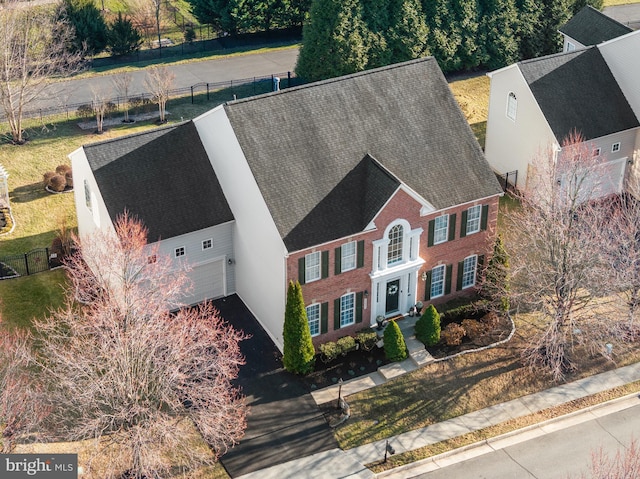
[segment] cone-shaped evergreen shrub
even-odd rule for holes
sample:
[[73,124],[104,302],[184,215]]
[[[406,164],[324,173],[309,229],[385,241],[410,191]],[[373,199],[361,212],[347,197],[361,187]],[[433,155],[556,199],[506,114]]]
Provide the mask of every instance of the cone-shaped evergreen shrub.
[[509,258],[504,246],[502,235],[498,234],[494,246],[493,254],[487,266],[484,279],[481,290],[481,296],[488,300],[502,311],[508,311],[510,307],[509,300],[509,292],[510,288],[509,279]]
[[315,361],[315,351],[313,345],[300,284],[290,281],[287,295],[287,299],[284,322],[283,337],[283,363],[286,370],[293,373],[300,374],[307,374],[313,370]]
[[398,325],[395,321],[390,321],[384,331],[384,344],[385,356],[391,361],[401,361],[407,358],[407,350],[403,335]]
[[440,315],[434,306],[430,305],[424,312],[418,321],[416,322],[415,327],[416,338],[422,342],[427,346],[432,346],[436,344],[440,341],[441,326],[440,325]]

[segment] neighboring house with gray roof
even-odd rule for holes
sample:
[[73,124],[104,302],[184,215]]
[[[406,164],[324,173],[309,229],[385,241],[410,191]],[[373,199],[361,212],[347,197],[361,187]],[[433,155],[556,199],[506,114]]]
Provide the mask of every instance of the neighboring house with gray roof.
[[577,13],[564,25],[559,30],[563,37],[563,52],[569,52],[605,42],[624,35],[633,31],[631,28],[611,18],[589,5],[587,5]]
[[[280,347],[288,281],[300,280],[315,344],[350,334],[375,323],[377,317],[392,317],[407,313],[419,301],[437,303],[474,290],[483,259],[492,249],[501,189],[434,58],[426,58],[223,104],[182,126],[190,136],[194,125],[199,138],[185,140],[193,150],[186,152],[180,144],[159,147],[155,153],[177,163],[176,171],[189,168],[190,162],[207,158],[221,191],[194,192],[194,202],[203,213],[210,201],[225,200],[230,211],[233,247],[229,254],[235,290]],[[84,209],[82,195],[76,196],[78,210]],[[95,155],[89,147],[84,149],[87,157]],[[100,150],[108,148],[108,142],[96,146]],[[214,216],[225,216],[221,206]],[[202,182],[211,181],[201,171]],[[150,142],[161,142],[162,134]],[[134,136],[124,142],[139,141]],[[128,161],[123,148],[122,161]]]
[[520,62],[488,74],[491,84],[485,152],[487,160],[496,172],[501,174],[517,171],[517,186],[522,189],[526,188],[528,177],[533,170],[536,157],[547,152],[560,152],[563,141],[573,131],[578,132],[600,160],[597,185],[593,185],[594,195],[604,196],[622,191],[631,166],[636,162],[640,145],[640,90],[637,85],[640,55],[640,32],[632,32],[622,37],[591,47]]

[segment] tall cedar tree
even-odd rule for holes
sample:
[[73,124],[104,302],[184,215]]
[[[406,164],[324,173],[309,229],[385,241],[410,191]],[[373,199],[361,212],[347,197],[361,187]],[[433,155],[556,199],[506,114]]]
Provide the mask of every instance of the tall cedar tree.
[[[238,344],[245,336],[226,324],[210,303],[173,312],[188,285],[185,271],[177,270],[172,259],[160,253],[157,246],[146,245],[147,232],[140,222],[125,214],[117,219],[114,231],[101,231],[83,239],[78,251],[66,263],[70,283],[65,306],[49,317],[34,322],[34,333],[39,339],[31,360],[38,366],[31,369],[45,394],[35,398],[51,411],[41,422],[38,429],[53,439],[69,441],[86,440],[95,447],[90,461],[109,465],[109,472],[116,477],[140,478],[165,477],[177,469],[190,476],[204,465],[210,464],[244,434],[246,407],[239,391],[232,384],[243,361]],[[193,446],[199,434],[211,448]]]
[[212,26],[214,30],[231,34],[237,33],[237,26],[235,18],[232,14],[232,8],[235,3],[234,0],[188,0],[191,6],[191,11],[199,22],[204,24],[208,24]]
[[[438,62],[441,68],[445,72],[449,72],[459,70],[461,66],[458,54],[462,41],[462,36],[456,20],[453,15],[454,9],[449,0],[423,0],[423,10],[426,16],[429,31],[428,44],[431,52]],[[455,4],[467,2],[469,0],[454,0]]]
[[538,26],[541,20],[542,10],[541,0],[516,0],[516,6],[518,13],[518,21],[516,30],[516,34],[519,44],[519,59],[524,60],[542,56],[544,41],[539,35]]
[[61,18],[65,19],[73,28],[75,33],[69,45],[70,50],[74,52],[79,52],[84,51],[89,55],[94,55],[101,52],[107,47],[108,39],[108,28],[103,17],[102,13],[94,4],[92,0],[63,0],[59,14]]
[[396,321],[390,321],[386,327],[383,335],[385,356],[391,361],[401,361],[407,358],[407,348],[401,331]]
[[307,374],[313,370],[315,362],[315,352],[312,340],[302,294],[301,286],[297,281],[294,283],[290,281],[288,289],[283,332],[283,363],[286,370],[298,374]]
[[368,32],[362,18],[362,7],[359,0],[314,0],[310,13],[309,20],[303,29],[303,41],[298,58],[296,68],[297,75],[308,81],[313,81],[336,77],[364,70],[368,62],[367,45],[367,38]]
[[440,315],[434,306],[430,305],[424,312],[418,321],[417,321],[415,326],[416,338],[422,342],[427,346],[432,346],[436,344],[440,341],[441,328],[440,319]]
[[480,292],[481,296],[489,301],[493,309],[497,309],[505,312],[509,310],[509,296],[510,292],[509,275],[509,260],[507,252],[506,252],[502,235],[498,234],[495,242],[492,256],[487,265],[483,279]]
[[115,56],[127,55],[136,51],[140,48],[143,42],[141,35],[129,19],[124,17],[120,11],[117,17],[109,27],[108,34],[108,46],[111,53]]
[[517,11],[513,0],[480,0],[480,20],[478,32],[478,43],[482,46],[479,56],[479,63],[490,70],[494,70],[518,61],[518,44],[515,35],[518,25]]
[[478,37],[480,24],[479,23],[480,14],[477,0],[452,0],[451,34],[455,39],[457,46],[454,60],[457,65],[456,70],[466,70],[475,68],[479,66],[481,62],[480,53],[481,44]]

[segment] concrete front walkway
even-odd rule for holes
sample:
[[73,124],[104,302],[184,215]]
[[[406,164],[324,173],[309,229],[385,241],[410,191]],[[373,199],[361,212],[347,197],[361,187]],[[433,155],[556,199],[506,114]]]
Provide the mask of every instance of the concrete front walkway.
[[[388,439],[397,454],[412,450],[452,438],[515,418],[524,416],[580,398],[640,380],[640,362],[632,365],[613,370],[493,406],[442,422],[395,436]],[[330,479],[339,477],[368,478],[377,476],[363,466],[383,459],[386,439],[344,451],[335,449],[265,469],[240,477],[247,479],[325,478]],[[343,385],[343,395],[351,394],[349,387],[355,388],[374,383],[374,378],[351,380]],[[408,470],[411,465],[380,474],[379,477],[410,477]],[[516,432],[494,439],[492,448],[500,447],[499,439],[505,444],[521,440]],[[422,462],[414,467],[423,467],[418,473],[440,466],[430,463],[426,465]],[[475,449],[475,454],[481,454],[482,449]],[[637,400],[636,394],[629,401]],[[563,418],[559,418],[551,422],[559,422]],[[533,428],[525,428],[525,434]],[[441,459],[442,464],[446,464],[447,460]],[[330,400],[335,400],[337,396],[333,396]],[[463,453],[460,460],[466,457]],[[470,448],[462,448],[466,451]],[[448,457],[454,454],[448,453]]]

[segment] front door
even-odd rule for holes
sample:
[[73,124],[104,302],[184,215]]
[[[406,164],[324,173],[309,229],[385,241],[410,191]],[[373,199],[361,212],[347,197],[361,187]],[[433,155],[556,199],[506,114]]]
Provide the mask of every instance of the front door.
[[397,279],[392,281],[387,282],[386,287],[386,305],[385,312],[388,316],[388,314],[394,313],[399,311],[399,305],[400,281],[401,280]]

